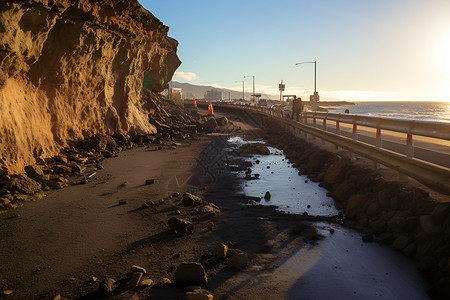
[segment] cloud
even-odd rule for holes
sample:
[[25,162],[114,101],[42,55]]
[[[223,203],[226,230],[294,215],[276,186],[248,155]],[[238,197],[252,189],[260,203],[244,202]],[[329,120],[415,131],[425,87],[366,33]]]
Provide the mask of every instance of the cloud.
[[190,80],[194,80],[199,78],[196,73],[190,72],[175,72],[173,79],[179,79],[188,81]]

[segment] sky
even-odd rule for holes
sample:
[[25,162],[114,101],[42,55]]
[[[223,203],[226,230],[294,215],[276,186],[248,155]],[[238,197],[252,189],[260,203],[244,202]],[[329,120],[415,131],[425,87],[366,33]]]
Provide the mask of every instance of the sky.
[[314,64],[295,65],[300,62],[317,61],[317,90],[322,100],[373,101],[382,100],[415,100],[450,101],[450,0],[245,0],[215,1],[211,0],[138,0],[143,6],[170,28],[168,35],[179,42],[178,55],[182,63],[174,75],[174,80],[199,85],[209,85],[241,91],[243,80],[246,92],[252,92],[252,78],[243,76],[254,76],[256,93],[279,95],[278,85],[282,79],[286,86],[285,94],[295,94],[307,100],[314,90]]

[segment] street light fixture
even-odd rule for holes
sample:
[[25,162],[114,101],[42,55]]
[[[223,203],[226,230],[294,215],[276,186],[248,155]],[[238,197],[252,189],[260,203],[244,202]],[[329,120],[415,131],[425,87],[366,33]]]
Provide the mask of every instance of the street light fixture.
[[253,75],[247,75],[249,76],[244,76],[244,78],[252,77],[253,88],[252,101],[252,102],[256,102],[254,101],[255,99],[255,76]]
[[314,62],[304,62],[296,63],[296,65],[304,64],[309,63],[314,63],[314,93],[311,97],[310,95],[310,100],[311,106],[313,110],[317,110],[318,107],[317,104],[319,100],[319,96],[317,92],[316,86],[316,65],[317,65],[316,61],[312,61]]
[[235,81],[235,83],[240,82],[242,82],[243,86],[243,91],[242,92],[243,98],[242,98],[244,102],[245,100],[245,92],[244,85],[245,81]]

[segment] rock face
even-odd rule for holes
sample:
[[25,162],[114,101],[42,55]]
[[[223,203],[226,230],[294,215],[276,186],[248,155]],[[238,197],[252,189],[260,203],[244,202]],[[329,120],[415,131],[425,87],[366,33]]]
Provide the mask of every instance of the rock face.
[[155,92],[161,92],[169,81],[180,62],[176,54],[177,41],[166,36],[169,29],[135,0],[101,1],[87,0],[29,0],[18,1],[0,1],[0,167],[5,167],[11,173],[22,173],[25,165],[34,165],[36,158],[53,156],[71,140],[79,140],[98,134],[129,133],[156,133],[156,127],[149,122],[150,108],[142,97],[143,88]]

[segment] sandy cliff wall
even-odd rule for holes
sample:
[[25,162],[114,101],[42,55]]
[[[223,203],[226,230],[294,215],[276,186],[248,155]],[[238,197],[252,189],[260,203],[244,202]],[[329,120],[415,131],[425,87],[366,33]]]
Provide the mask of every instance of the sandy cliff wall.
[[142,87],[157,92],[162,91],[180,63],[176,53],[177,41],[167,36],[168,28],[144,8],[135,0],[108,1],[104,0],[36,0],[32,1],[0,1],[0,166],[12,173],[22,172],[25,165],[35,163],[35,158],[54,155],[71,140],[78,140],[98,133],[131,132],[152,133],[157,129],[149,123],[145,106],[141,99]]

